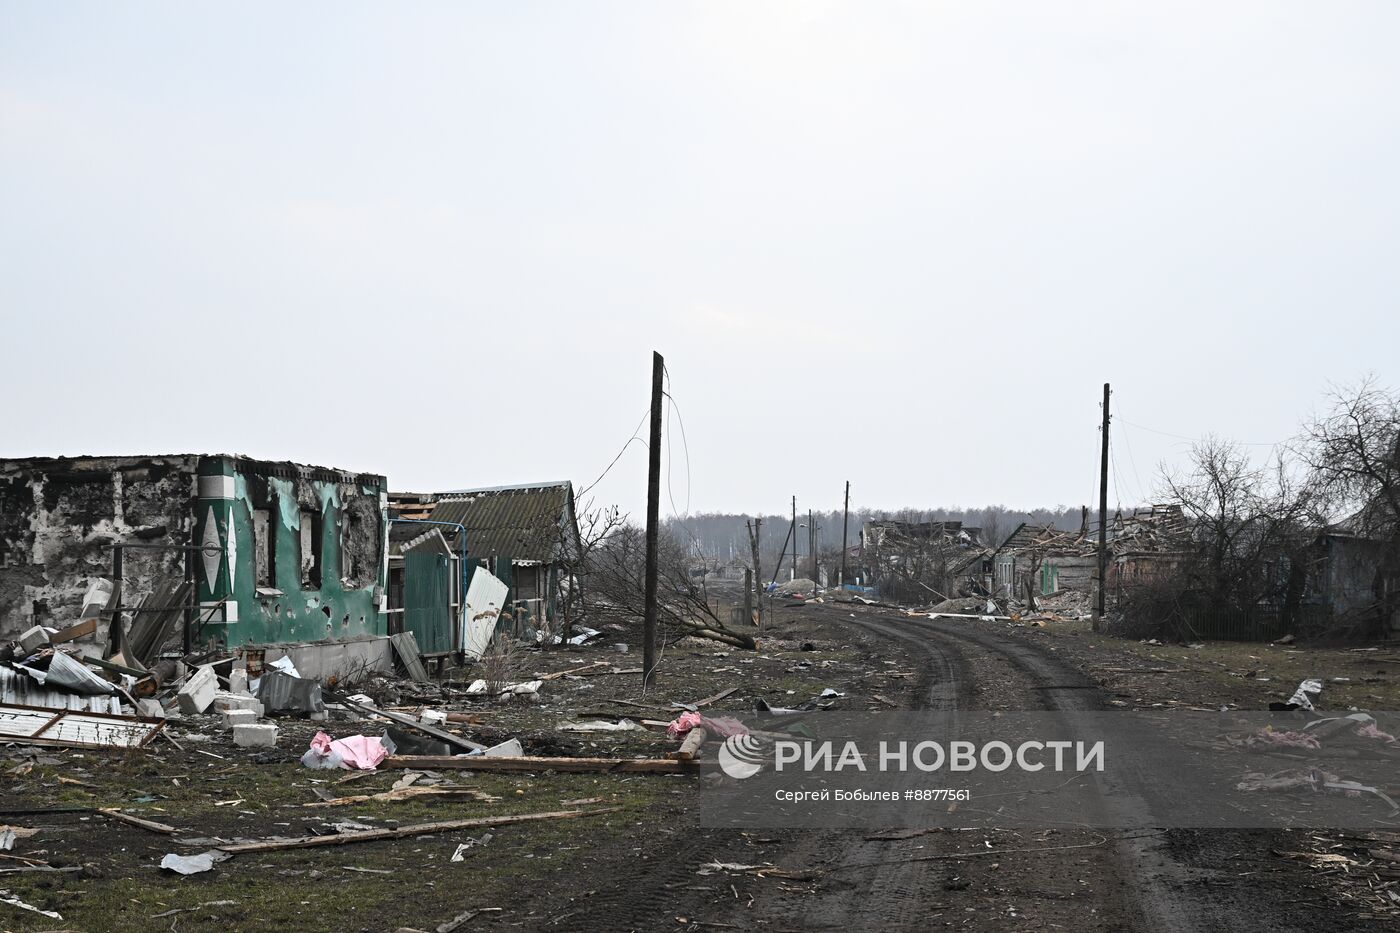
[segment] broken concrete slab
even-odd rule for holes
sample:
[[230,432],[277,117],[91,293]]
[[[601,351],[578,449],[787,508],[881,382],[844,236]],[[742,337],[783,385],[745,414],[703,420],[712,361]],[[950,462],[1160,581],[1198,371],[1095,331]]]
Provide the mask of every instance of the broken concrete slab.
[[165,709],[159,701],[152,698],[137,700],[137,715],[149,718],[166,718],[167,715]]

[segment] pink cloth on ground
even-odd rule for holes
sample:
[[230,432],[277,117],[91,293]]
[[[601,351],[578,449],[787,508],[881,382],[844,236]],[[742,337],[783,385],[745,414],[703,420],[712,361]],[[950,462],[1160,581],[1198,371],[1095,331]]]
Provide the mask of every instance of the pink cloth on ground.
[[332,740],[325,732],[318,732],[310,743],[311,750],[323,758],[335,753],[339,758],[344,769],[375,770],[388,754],[379,738],[356,735],[340,739]]
[[672,738],[678,738],[697,727],[704,728],[710,735],[720,738],[725,738],[736,735],[746,735],[750,732],[742,722],[731,717],[706,718],[697,712],[685,712],[667,726],[667,734]]

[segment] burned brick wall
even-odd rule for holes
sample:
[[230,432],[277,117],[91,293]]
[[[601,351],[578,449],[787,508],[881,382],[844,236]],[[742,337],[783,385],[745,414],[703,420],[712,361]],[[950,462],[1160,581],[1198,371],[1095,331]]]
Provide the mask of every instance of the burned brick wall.
[[[61,626],[77,621],[84,594],[95,579],[112,579],[113,544],[119,541],[188,545],[194,524],[197,456],[107,458],[91,457],[0,461],[0,638],[11,638],[34,624]],[[182,554],[171,551],[129,550],[124,561],[122,604],[131,606],[150,593],[161,579],[183,579]]]

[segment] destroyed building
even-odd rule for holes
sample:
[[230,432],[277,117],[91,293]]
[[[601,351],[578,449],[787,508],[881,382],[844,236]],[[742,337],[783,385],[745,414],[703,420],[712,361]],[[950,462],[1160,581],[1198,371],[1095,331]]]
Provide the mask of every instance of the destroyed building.
[[1088,592],[1092,591],[1097,565],[1096,547],[1084,526],[1074,531],[1059,530],[1052,525],[1021,523],[996,549],[992,556],[995,595],[1001,598],[1025,599],[1029,592],[1037,596],[1047,596],[1061,591]]
[[989,551],[979,543],[980,529],[965,526],[959,521],[910,522],[894,520],[872,520],[864,523],[860,533],[860,564],[851,573],[874,584],[882,596],[919,601],[935,597],[940,600],[960,595],[984,594],[989,581]]
[[436,523],[453,552],[461,551],[459,536],[465,532],[466,585],[470,584],[474,570],[479,566],[497,578],[509,589],[505,604],[527,621],[553,620],[559,608],[561,589],[567,585],[571,555],[578,554],[579,538],[572,482],[560,481],[430,493],[391,493],[393,518]]
[[107,581],[116,607],[133,607],[159,589],[188,581],[188,620],[196,642],[240,645],[348,640],[384,634],[387,483],[383,476],[230,455],[39,458],[0,461],[0,637],[12,637],[37,624],[60,626],[79,620],[86,596],[96,581]]
[[1180,506],[1175,504],[1158,504],[1136,510],[1128,516],[1117,514],[1110,524],[1108,534],[1112,551],[1108,572],[1107,591],[1118,598],[1125,587],[1150,581],[1176,571],[1191,548],[1191,527]]

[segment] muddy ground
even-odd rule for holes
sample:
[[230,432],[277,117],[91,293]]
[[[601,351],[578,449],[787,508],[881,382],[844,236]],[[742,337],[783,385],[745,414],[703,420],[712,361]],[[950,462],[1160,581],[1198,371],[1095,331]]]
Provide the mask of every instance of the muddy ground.
[[[1400,849],[1397,835],[1269,831],[888,831],[722,831],[699,829],[692,804],[697,776],[442,772],[424,777],[478,790],[489,799],[431,798],[322,807],[323,799],[387,791],[404,773],[388,770],[361,777],[306,769],[297,762],[317,726],[285,719],[277,749],[236,749],[213,717],[189,717],[169,727],[176,742],[125,753],[9,747],[3,761],[4,823],[40,830],[0,858],[0,890],[62,920],[0,903],[0,930],[243,930],[264,927],[309,931],[433,929],[474,911],[460,929],[659,930],[1053,929],[1076,930],[1392,930],[1400,913],[1400,863],[1374,854]],[[365,688],[385,706],[470,710],[479,722],[454,728],[481,742],[519,736],[530,754],[660,757],[677,744],[656,731],[561,734],[559,722],[602,717],[673,719],[672,702],[693,703],[732,686],[738,689],[706,712],[749,712],[757,700],[790,707],[834,688],[836,709],[1044,709],[1071,702],[1085,708],[1265,708],[1310,675],[1327,681],[1320,705],[1333,709],[1400,709],[1400,650],[1359,651],[1251,644],[1149,645],[1095,635],[1084,622],[1031,625],[918,618],[885,608],[827,603],[778,610],[763,628],[757,653],[691,639],[666,646],[658,685],[642,694],[637,646],[619,653],[620,632],[580,649],[519,652],[512,671],[520,678],[606,662],[585,672],[545,682],[538,702],[497,703],[465,696],[461,688],[476,672],[456,671],[444,687],[375,683]],[[181,877],[158,869],[165,853],[194,854],[221,842],[337,832],[336,823],[378,827],[562,809],[607,810],[596,815],[311,849],[239,854],[206,873]],[[119,823],[91,811],[108,806],[177,828],[172,837]],[[379,733],[369,723],[330,723],[332,734]],[[705,870],[709,862],[765,867]]]

